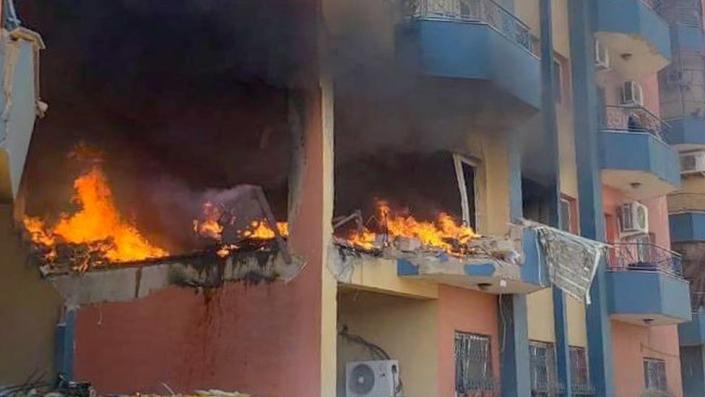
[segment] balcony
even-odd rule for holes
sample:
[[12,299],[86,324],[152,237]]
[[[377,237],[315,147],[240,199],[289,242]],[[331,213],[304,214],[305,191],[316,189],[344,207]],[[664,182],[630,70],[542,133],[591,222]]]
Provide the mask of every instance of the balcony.
[[[42,113],[45,105],[39,101],[38,88],[38,50],[45,48],[41,38],[38,34],[23,28],[17,28],[10,33],[10,37],[4,37],[0,44],[3,48],[0,55],[2,63],[6,65],[4,73],[13,73],[4,77],[6,82],[12,82],[5,87],[6,95],[0,95],[0,107],[2,114],[0,118],[0,201],[12,201],[16,197],[23,170],[36,117],[38,113]],[[8,64],[13,64],[14,68],[7,67]]]
[[458,105],[466,111],[479,108],[477,116],[468,116],[468,119],[482,116],[495,121],[506,120],[507,114],[531,116],[540,109],[541,93],[540,61],[534,47],[537,40],[530,32],[530,28],[507,10],[490,0],[419,0],[410,5],[407,19],[398,36],[400,55],[404,63],[412,65],[422,75],[430,78],[429,86],[442,87],[445,100],[448,91],[459,93]]
[[612,67],[626,79],[638,79],[657,72],[668,64],[671,58],[671,45],[669,27],[653,8],[654,2],[643,0],[597,0],[596,38],[610,50]]
[[608,289],[608,306],[612,319],[634,324],[651,326],[676,324],[689,321],[691,317],[689,290],[689,284],[682,276],[681,259],[679,254],[649,243],[615,243],[609,252],[607,277]]
[[548,286],[547,272],[538,251],[537,232],[531,229],[522,229],[515,240],[523,249],[523,262],[520,266],[490,257],[481,257],[462,260],[457,258],[447,257],[437,258],[433,261],[421,261],[410,259],[397,259],[397,275],[403,279],[423,280],[470,289],[479,289],[486,293],[503,294],[530,293]]
[[705,149],[705,118],[688,115],[690,116],[669,120],[668,123],[671,127],[667,133],[663,133],[665,141],[679,150],[690,150]]
[[677,189],[680,185],[680,166],[678,153],[662,140],[661,136],[670,126],[642,107],[606,106],[601,131],[601,162],[603,183],[621,191],[626,195],[636,200],[665,195]]
[[671,194],[668,198],[669,220],[671,240],[674,243],[700,241],[705,241],[705,193],[679,192]]
[[691,305],[693,309],[691,321],[679,324],[678,329],[680,346],[695,346],[705,344],[705,309],[703,299],[705,296],[703,293],[691,293]]

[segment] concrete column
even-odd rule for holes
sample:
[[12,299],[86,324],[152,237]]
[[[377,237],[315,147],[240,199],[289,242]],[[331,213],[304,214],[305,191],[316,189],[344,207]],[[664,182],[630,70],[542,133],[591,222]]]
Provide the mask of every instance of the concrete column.
[[[577,165],[581,232],[583,236],[603,242],[605,237],[599,157],[599,137],[597,131],[597,123],[599,114],[597,93],[594,78],[594,30],[593,25],[596,3],[592,0],[569,0],[569,13],[573,98],[573,108],[577,110],[574,115],[575,144]],[[592,303],[586,307],[586,319],[588,331],[588,349],[591,380],[596,390],[596,395],[607,397],[614,396],[613,363],[610,323],[607,307],[607,297],[605,273],[605,265],[604,261],[598,267],[590,292]]]
[[[503,397],[530,397],[530,380],[529,359],[528,328],[526,295],[500,295],[498,303],[499,319],[499,328],[501,356],[501,389]],[[511,220],[521,219],[522,215],[521,156],[521,148],[518,134],[509,133],[507,138],[508,150],[510,193],[509,197],[510,215]]]
[[301,125],[301,132],[295,143],[291,196],[291,208],[289,216],[291,225],[290,243],[294,254],[305,257],[307,261],[306,267],[296,282],[306,283],[311,292],[316,292],[309,309],[316,313],[315,333],[318,337],[317,360],[304,366],[313,365],[318,376],[304,380],[310,384],[321,383],[315,386],[321,396],[334,396],[336,392],[336,345],[337,283],[327,266],[327,247],[331,244],[332,232],[331,222],[333,211],[333,136],[333,85],[328,79],[321,79],[317,87],[312,88],[299,97],[292,98],[291,106],[299,111],[292,112],[292,123]]
[[[541,51],[542,59],[541,66],[543,86],[542,99],[542,128],[545,146],[544,154],[549,164],[548,169],[553,170],[549,183],[546,200],[548,209],[547,224],[553,227],[559,227],[561,223],[560,215],[560,196],[561,192],[560,178],[559,143],[555,99],[554,95],[556,89],[554,79],[555,68],[553,60],[554,56],[552,26],[552,5],[550,0],[540,0]],[[565,387],[564,395],[572,396],[569,347],[567,334],[568,330],[564,293],[554,286],[552,292],[554,307],[554,324],[556,359],[558,382]]]

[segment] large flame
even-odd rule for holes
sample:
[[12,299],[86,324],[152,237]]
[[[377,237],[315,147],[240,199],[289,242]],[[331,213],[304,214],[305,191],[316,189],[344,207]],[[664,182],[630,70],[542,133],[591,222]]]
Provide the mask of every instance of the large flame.
[[445,250],[450,253],[455,253],[457,244],[466,244],[469,240],[479,237],[472,228],[458,223],[452,216],[443,212],[439,213],[434,221],[420,221],[403,211],[393,211],[387,202],[379,200],[376,207],[377,229],[382,230],[382,233],[377,233],[367,228],[353,231],[348,240],[356,246],[365,249],[371,249],[378,245],[381,234],[390,240],[400,237],[416,239],[423,245]]
[[98,165],[94,165],[90,171],[78,177],[74,182],[75,195],[73,200],[80,209],[74,213],[64,213],[55,225],[49,226],[40,218],[28,217],[24,218],[24,225],[34,243],[48,249],[47,259],[56,258],[56,245],[62,243],[85,244],[110,262],[125,262],[167,256],[169,252],[150,243],[133,224],[123,218],[114,203],[113,196],[105,175]]

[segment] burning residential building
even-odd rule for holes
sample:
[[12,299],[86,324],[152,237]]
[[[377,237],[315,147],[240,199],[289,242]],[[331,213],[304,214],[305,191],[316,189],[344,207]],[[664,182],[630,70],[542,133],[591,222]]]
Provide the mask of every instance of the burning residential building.
[[[4,126],[0,124],[2,214],[3,285],[11,294],[0,310],[17,328],[0,335],[0,351],[10,351],[11,363],[0,358],[0,393],[42,389],[46,377],[86,381],[100,394],[173,394],[213,389],[238,390],[264,396],[338,397],[385,396],[613,395],[624,387],[634,397],[643,389],[667,389],[679,395],[675,324],[686,321],[688,285],[678,270],[679,255],[660,247],[670,239],[663,225],[664,195],[674,190],[675,152],[661,136],[666,124],[657,117],[655,74],[670,61],[661,36],[669,34],[655,7],[639,0],[581,2],[572,0],[327,1],[110,1],[27,0],[21,3],[3,2]],[[653,31],[622,32],[606,14],[649,18]],[[205,395],[236,396],[213,390]],[[633,382],[635,370],[645,383]]]

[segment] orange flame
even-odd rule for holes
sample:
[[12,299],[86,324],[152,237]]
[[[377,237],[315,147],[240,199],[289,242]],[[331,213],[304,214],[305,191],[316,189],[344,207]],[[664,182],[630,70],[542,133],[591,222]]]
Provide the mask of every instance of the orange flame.
[[199,235],[205,237],[217,240],[221,239],[223,230],[223,226],[218,222],[221,216],[221,211],[217,206],[210,202],[206,202],[203,206],[203,220],[194,220],[194,232]]
[[56,254],[55,248],[57,243],[85,244],[97,251],[106,259],[112,262],[125,262],[167,256],[167,251],[151,244],[147,240],[134,225],[124,219],[119,212],[113,200],[112,192],[108,184],[106,176],[98,166],[94,166],[89,172],[78,177],[74,182],[75,196],[72,200],[81,208],[77,212],[70,214],[63,213],[58,223],[49,228],[42,219],[26,217],[23,223],[34,243],[51,249],[47,259],[52,259]]
[[[275,233],[273,229],[264,221],[255,221],[251,223],[252,229],[244,232],[243,235],[248,238],[253,239],[266,240],[275,238]],[[288,223],[284,222],[277,222],[276,226],[279,232],[282,237],[287,237],[289,233],[288,228]]]
[[[479,237],[472,228],[458,223],[452,216],[443,212],[439,213],[435,221],[418,221],[412,216],[393,212],[386,201],[377,201],[377,219],[379,228],[386,231],[387,236],[391,239],[399,237],[418,239],[423,245],[442,249],[453,254],[455,247],[448,241],[454,241],[464,245],[471,239]],[[374,249],[378,234],[366,228],[360,231],[354,231],[348,239],[353,245],[363,249]]]

